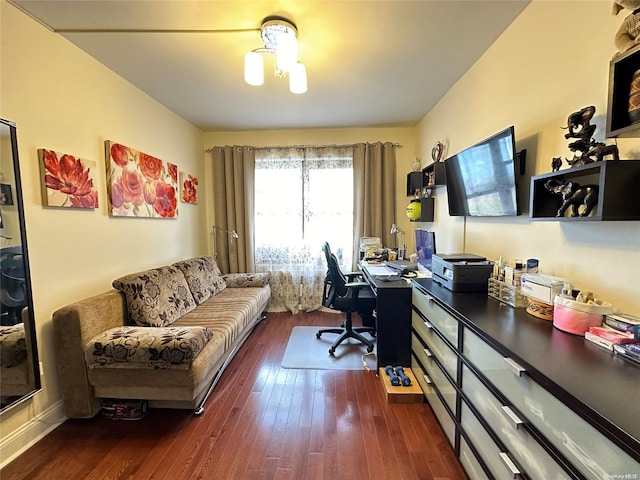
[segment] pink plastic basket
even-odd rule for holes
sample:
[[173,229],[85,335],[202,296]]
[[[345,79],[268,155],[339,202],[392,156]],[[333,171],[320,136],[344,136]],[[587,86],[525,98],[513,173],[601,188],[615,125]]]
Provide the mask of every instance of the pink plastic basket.
[[610,303],[604,302],[600,304],[588,304],[557,296],[554,298],[554,304],[553,325],[560,330],[570,333],[583,336],[590,326],[600,326],[604,319],[604,315],[612,313],[612,307]]

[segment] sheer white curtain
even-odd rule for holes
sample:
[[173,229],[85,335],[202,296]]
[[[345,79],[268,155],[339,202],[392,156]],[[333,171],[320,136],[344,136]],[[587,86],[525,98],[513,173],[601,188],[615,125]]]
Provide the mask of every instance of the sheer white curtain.
[[255,150],[255,266],[257,272],[269,272],[271,276],[272,298],[269,309],[273,311],[310,311],[321,307],[323,278],[326,272],[326,263],[321,249],[324,242],[328,242],[343,268],[350,270],[352,265],[353,239],[353,147],[328,146],[324,147],[279,147]]

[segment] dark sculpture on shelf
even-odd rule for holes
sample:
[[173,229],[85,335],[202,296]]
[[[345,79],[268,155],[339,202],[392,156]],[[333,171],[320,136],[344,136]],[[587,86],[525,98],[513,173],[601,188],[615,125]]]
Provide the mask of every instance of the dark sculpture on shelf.
[[[564,135],[566,139],[577,139],[568,144],[568,149],[574,153],[572,160],[565,158],[567,164],[573,167],[592,163],[603,160],[605,156],[611,155],[615,161],[619,160],[619,155],[617,145],[607,145],[601,142],[597,142],[592,138],[596,130],[596,126],[590,123],[596,111],[595,106],[587,106],[576,112],[572,113],[568,116],[566,128],[569,131]],[[552,159],[552,171],[558,171],[561,164],[556,168],[558,158]]]
[[[550,179],[545,184],[545,188],[551,192],[562,196],[563,202],[561,206],[557,212],[556,217],[562,217],[567,209],[571,206],[572,208],[571,217],[587,217],[596,205],[598,201],[598,195],[599,187],[596,185],[588,185],[582,186],[578,183],[567,180],[563,182],[554,179]],[[582,213],[578,212],[581,205],[585,207]]]
[[589,106],[569,115],[567,121],[567,128],[569,132],[565,134],[565,139],[574,138],[584,139],[587,143],[595,131],[596,127],[595,125],[591,125],[590,122],[596,111],[595,106]]
[[602,161],[604,156],[612,155],[614,161],[619,161],[619,153],[617,145],[607,145],[603,143],[599,142],[594,142],[589,150],[586,155],[590,157],[595,156],[597,161]]
[[553,157],[552,160],[551,165],[553,173],[554,172],[558,171],[562,165],[562,158],[560,157]]

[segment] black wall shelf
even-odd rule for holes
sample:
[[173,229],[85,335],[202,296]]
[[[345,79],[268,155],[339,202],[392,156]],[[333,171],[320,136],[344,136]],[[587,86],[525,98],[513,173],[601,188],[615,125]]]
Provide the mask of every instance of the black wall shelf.
[[444,165],[444,162],[436,162],[424,167],[421,171],[415,172],[411,172],[407,174],[407,196],[414,196],[417,190],[419,194],[425,189],[430,190],[442,185],[446,185],[446,177]]
[[[535,221],[605,221],[640,220],[640,160],[626,160],[612,161],[597,162],[531,177],[530,202],[530,218]],[[599,189],[597,204],[589,217],[569,217],[572,208],[567,209],[564,217],[555,217],[562,204],[562,196],[549,192],[545,187],[546,182],[551,179],[555,179],[559,181],[570,180],[583,185],[598,185]]]
[[640,69],[640,46],[637,46],[610,61],[609,76],[609,88],[608,105],[606,125],[606,136],[610,138],[613,137],[640,137],[640,123],[631,124],[628,112],[628,106],[631,83],[634,72]]
[[416,220],[409,220],[415,222],[434,222],[435,199],[432,197],[425,198],[420,198],[420,218]]

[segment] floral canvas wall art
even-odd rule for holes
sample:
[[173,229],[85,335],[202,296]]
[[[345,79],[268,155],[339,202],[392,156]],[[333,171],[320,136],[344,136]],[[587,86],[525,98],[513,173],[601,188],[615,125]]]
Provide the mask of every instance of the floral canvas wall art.
[[165,162],[155,157],[114,142],[107,140],[105,144],[106,153],[108,197],[110,204],[110,216],[125,216],[167,218],[176,218],[178,214],[177,202],[178,182],[178,170],[175,164]]
[[181,199],[181,200],[186,203],[197,204],[197,193],[198,179],[190,174],[184,172],[180,172]]
[[76,157],[72,155],[45,149],[38,149],[41,177],[41,185],[43,205],[51,207],[94,209],[98,207],[98,195],[93,176],[96,168],[96,162]]

